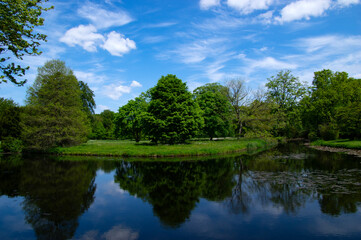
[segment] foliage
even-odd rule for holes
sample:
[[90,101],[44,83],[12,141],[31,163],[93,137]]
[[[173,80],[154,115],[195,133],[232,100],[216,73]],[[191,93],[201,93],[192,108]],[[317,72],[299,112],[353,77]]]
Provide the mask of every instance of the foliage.
[[339,134],[339,132],[335,124],[329,123],[331,124],[325,124],[319,125],[319,129],[320,135],[323,140],[334,140],[338,138]]
[[21,121],[20,116],[21,111],[19,107],[15,104],[13,100],[9,99],[0,98],[0,140],[6,137],[10,137],[19,138],[21,134],[21,130],[20,121]]
[[41,5],[49,0],[2,0],[0,6],[0,54],[2,55],[0,59],[0,68],[2,72],[0,76],[0,83],[8,80],[20,86],[24,85],[25,81],[18,81],[15,77],[22,77],[25,75],[25,71],[29,69],[29,67],[23,67],[19,65],[15,65],[14,60],[18,59],[23,61],[23,56],[28,55],[33,56],[40,55],[41,53],[38,48],[40,44],[40,41],[46,41],[46,35],[34,31],[36,26],[42,26],[44,22],[44,19],[40,17],[43,11],[47,11],[52,8],[45,8]]
[[11,137],[6,137],[2,139],[1,144],[1,148],[4,152],[17,153],[21,153],[23,148],[23,144],[21,140]]
[[227,89],[225,87],[217,83],[212,83],[199,87],[194,90],[193,94],[197,103],[200,107],[202,111],[202,115],[205,123],[203,129],[204,133],[212,140],[214,137],[227,136],[229,135],[230,127],[231,109],[232,107],[230,103],[224,93]]
[[144,128],[145,128],[144,124],[147,110],[148,106],[145,95],[143,94],[133,100],[128,101],[128,103],[120,108],[115,118],[115,134],[118,138],[123,137],[129,137],[133,138],[137,142],[139,142],[144,134]]
[[27,105],[25,109],[23,118],[24,124],[23,139],[26,146],[30,149],[43,151],[56,146],[69,146],[78,144],[85,141],[89,130],[87,118],[85,113],[82,109],[81,95],[81,91],[77,80],[70,69],[65,66],[65,63],[59,60],[47,61],[44,66],[38,69],[38,75],[32,87],[28,88]]
[[160,78],[156,86],[151,91],[151,101],[150,101],[146,118],[146,131],[152,141],[157,143],[158,142],[172,144],[179,143],[183,143],[187,140],[196,135],[198,131],[202,128],[203,123],[203,119],[201,116],[201,111],[193,99],[191,94],[188,90],[186,84],[184,83],[174,75],[168,75]]
[[83,82],[84,81],[79,81],[79,87],[81,91],[81,98],[83,106],[83,111],[85,111],[90,118],[92,113],[93,115],[94,113],[94,109],[96,106],[96,104],[94,98],[94,92],[89,88],[88,84]]
[[92,114],[91,129],[91,133],[89,134],[89,138],[92,139],[107,139],[107,132],[105,128],[104,128],[102,116],[99,114],[94,114],[93,116]]

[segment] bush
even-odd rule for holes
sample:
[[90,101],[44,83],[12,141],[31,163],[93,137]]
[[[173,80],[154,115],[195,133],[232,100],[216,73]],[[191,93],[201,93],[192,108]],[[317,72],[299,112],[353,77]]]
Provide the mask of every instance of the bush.
[[333,140],[337,139],[339,135],[339,131],[334,124],[324,124],[319,126],[319,129],[321,137],[324,140]]
[[315,132],[310,132],[308,135],[308,139],[312,142],[318,140],[317,133]]
[[17,153],[21,153],[23,149],[23,144],[21,140],[15,138],[9,137],[5,137],[1,142],[1,147],[4,152]]

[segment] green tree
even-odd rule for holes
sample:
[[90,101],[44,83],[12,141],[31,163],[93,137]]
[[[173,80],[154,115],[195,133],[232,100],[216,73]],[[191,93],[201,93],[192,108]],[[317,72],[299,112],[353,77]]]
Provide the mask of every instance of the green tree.
[[203,119],[201,116],[201,111],[197,103],[192,99],[192,95],[188,90],[186,84],[184,83],[174,75],[168,75],[160,78],[156,86],[151,91],[151,100],[149,104],[147,117],[146,118],[147,123],[146,126],[147,132],[150,138],[154,142],[158,142],[171,144],[178,143],[182,143],[196,135],[203,125]]
[[93,114],[94,114],[94,108],[96,108],[96,104],[94,98],[94,92],[89,88],[88,84],[83,82],[84,81],[79,81],[79,85],[81,92],[81,98],[83,106],[83,111],[85,111],[89,117]]
[[107,109],[100,113],[100,114],[102,121],[102,123],[106,132],[106,139],[114,139],[114,135],[115,123],[114,125],[115,117],[115,113],[112,111],[108,109]]
[[22,67],[21,65],[17,65],[12,61],[17,60],[22,60],[25,55],[35,56],[41,54],[38,48],[40,44],[40,41],[46,41],[46,35],[34,31],[36,26],[42,26],[44,22],[44,19],[40,17],[43,11],[47,11],[52,8],[45,8],[41,5],[49,0],[2,0],[0,4],[0,52],[1,56],[0,61],[0,68],[2,72],[0,76],[0,83],[10,81],[20,86],[24,84],[27,80],[21,81],[17,80],[16,77],[22,77],[25,75],[25,71],[29,69],[29,67]]
[[36,150],[44,150],[58,146],[70,146],[84,142],[89,131],[88,121],[82,105],[81,97],[81,92],[78,82],[71,69],[68,68],[63,61],[57,60],[47,61],[44,66],[38,69],[38,75],[32,87],[29,88],[27,94],[27,105],[25,109],[23,138],[28,148]]
[[127,105],[120,107],[115,119],[116,126],[115,131],[116,136],[121,138],[132,137],[137,142],[139,142],[144,134],[144,124],[146,113],[148,106],[144,93],[138,97],[133,100],[128,101]]
[[196,101],[200,107],[202,111],[202,115],[205,123],[203,129],[204,133],[212,140],[214,137],[225,136],[229,135],[230,128],[231,110],[232,106],[224,94],[227,88],[217,83],[211,83],[197,88],[193,92]]
[[21,122],[20,113],[20,109],[16,103],[13,100],[9,99],[0,98],[0,140],[1,140],[7,137],[19,138],[21,134],[21,129],[20,120]]

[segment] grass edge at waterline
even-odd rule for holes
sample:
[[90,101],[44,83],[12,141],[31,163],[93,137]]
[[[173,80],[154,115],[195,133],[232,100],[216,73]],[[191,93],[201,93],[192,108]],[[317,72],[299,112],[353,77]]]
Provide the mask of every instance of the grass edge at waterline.
[[277,140],[273,138],[261,139],[246,139],[228,139],[213,141],[202,141],[194,140],[186,144],[166,145],[153,145],[148,141],[143,141],[139,143],[135,143],[134,141],[124,140],[90,140],[86,143],[76,146],[66,148],[62,147],[55,148],[52,152],[61,155],[72,155],[95,156],[128,157],[172,157],[197,156],[216,155],[250,151],[254,151],[258,149],[266,149],[277,145]]
[[330,141],[323,140],[319,140],[315,141],[310,144],[312,146],[324,146],[337,148],[356,149],[361,149],[361,140],[355,140],[343,139],[339,139],[337,140],[328,140]]

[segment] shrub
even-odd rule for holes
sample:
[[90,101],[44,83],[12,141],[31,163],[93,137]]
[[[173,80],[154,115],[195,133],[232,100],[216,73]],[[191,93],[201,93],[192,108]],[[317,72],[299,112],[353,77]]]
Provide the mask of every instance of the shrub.
[[23,144],[21,140],[15,138],[9,137],[5,137],[1,142],[1,147],[4,152],[17,153],[21,153],[23,149]]
[[308,139],[312,142],[318,140],[318,138],[317,133],[312,131],[312,133],[311,131],[308,135]]
[[319,129],[321,137],[324,140],[333,140],[337,139],[339,135],[339,131],[334,124],[324,124],[319,126]]

